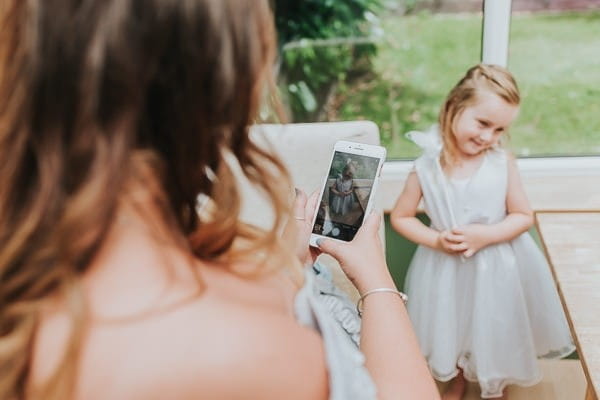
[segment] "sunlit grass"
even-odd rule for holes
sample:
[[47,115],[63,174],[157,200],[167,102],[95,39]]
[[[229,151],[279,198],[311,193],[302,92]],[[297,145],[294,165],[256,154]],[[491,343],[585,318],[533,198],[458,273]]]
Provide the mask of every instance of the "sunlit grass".
[[[509,65],[521,87],[523,103],[521,112],[511,131],[511,148],[520,155],[577,154],[600,153],[600,12],[582,14],[536,15],[516,15],[512,18]],[[479,61],[481,43],[481,15],[423,15],[408,17],[392,17],[384,20],[385,36],[379,45],[378,55],[374,62],[374,74],[339,88],[337,112],[333,114],[335,119],[370,119],[378,124],[390,158],[415,157],[419,150],[402,135],[411,129],[425,129],[436,121],[439,108],[446,94],[467,69]]]

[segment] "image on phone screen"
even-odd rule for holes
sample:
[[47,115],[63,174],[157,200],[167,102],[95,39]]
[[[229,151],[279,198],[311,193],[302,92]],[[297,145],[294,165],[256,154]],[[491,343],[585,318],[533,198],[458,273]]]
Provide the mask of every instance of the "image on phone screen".
[[362,224],[378,168],[380,158],[335,151],[318,209],[312,233],[330,237],[340,240],[351,241]]

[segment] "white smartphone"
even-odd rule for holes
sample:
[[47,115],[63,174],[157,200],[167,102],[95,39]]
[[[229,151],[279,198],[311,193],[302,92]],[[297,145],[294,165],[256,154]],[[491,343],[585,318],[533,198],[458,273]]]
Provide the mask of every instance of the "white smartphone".
[[317,238],[325,237],[347,242],[352,240],[363,222],[365,216],[369,214],[373,205],[374,195],[379,179],[382,166],[386,156],[386,149],[380,146],[344,141],[337,141],[334,147],[330,165],[319,195],[319,200],[312,224],[312,232],[309,245],[316,247]]

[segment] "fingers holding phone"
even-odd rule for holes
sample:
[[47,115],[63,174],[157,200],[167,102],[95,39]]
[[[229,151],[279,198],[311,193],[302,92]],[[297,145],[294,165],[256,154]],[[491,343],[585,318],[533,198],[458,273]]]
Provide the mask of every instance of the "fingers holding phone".
[[358,289],[360,293],[379,287],[389,287],[391,278],[388,270],[384,252],[379,233],[381,218],[377,213],[371,213],[365,220],[364,224],[361,226],[352,241],[347,243],[329,238],[319,238],[317,243],[322,251],[329,254],[338,260],[342,269],[348,277]]
[[338,141],[334,147],[328,171],[325,175],[321,188],[317,210],[313,219],[310,244],[316,247],[316,240],[322,237],[326,237],[345,242],[351,242],[371,210],[381,168],[385,159],[386,151],[384,147],[345,141]]

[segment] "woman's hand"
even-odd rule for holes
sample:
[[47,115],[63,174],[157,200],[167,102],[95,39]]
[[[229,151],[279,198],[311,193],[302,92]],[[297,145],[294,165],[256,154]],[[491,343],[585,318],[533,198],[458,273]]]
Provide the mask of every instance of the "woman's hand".
[[437,244],[437,248],[442,251],[448,254],[455,255],[463,252],[469,248],[465,242],[465,238],[463,235],[448,231],[442,231],[438,233]]
[[296,253],[298,257],[304,265],[308,264],[312,265],[321,252],[317,249],[313,248],[308,245],[312,229],[312,222],[316,209],[318,192],[313,192],[309,197],[301,190],[295,188],[296,194],[293,210],[293,214],[284,230],[284,237],[291,235],[286,235],[292,229],[296,231]]
[[[361,339],[360,348],[366,357],[365,365],[374,380],[380,399],[394,399],[401,398],[434,400],[440,398],[435,384],[431,376],[425,360],[419,348],[419,344],[405,307],[399,296],[391,293],[369,295],[364,305],[364,312],[361,322]],[[379,233],[381,217],[373,213],[368,216],[352,241],[347,243],[330,239],[320,238],[318,244],[323,251],[330,254],[338,260],[343,270],[356,287],[361,295],[376,288],[396,288],[387,267]]]
[[379,230],[381,219],[379,215],[372,213],[365,221],[352,241],[348,243],[322,238],[318,240],[319,247],[322,251],[331,255],[338,260],[342,269],[361,294],[369,290],[376,288],[386,287],[395,288],[387,267],[383,250],[379,235]]
[[492,229],[489,225],[479,224],[470,224],[468,225],[452,229],[451,234],[456,235],[456,237],[462,238],[462,243],[465,247],[462,253],[465,257],[471,257],[478,251],[492,243]]

